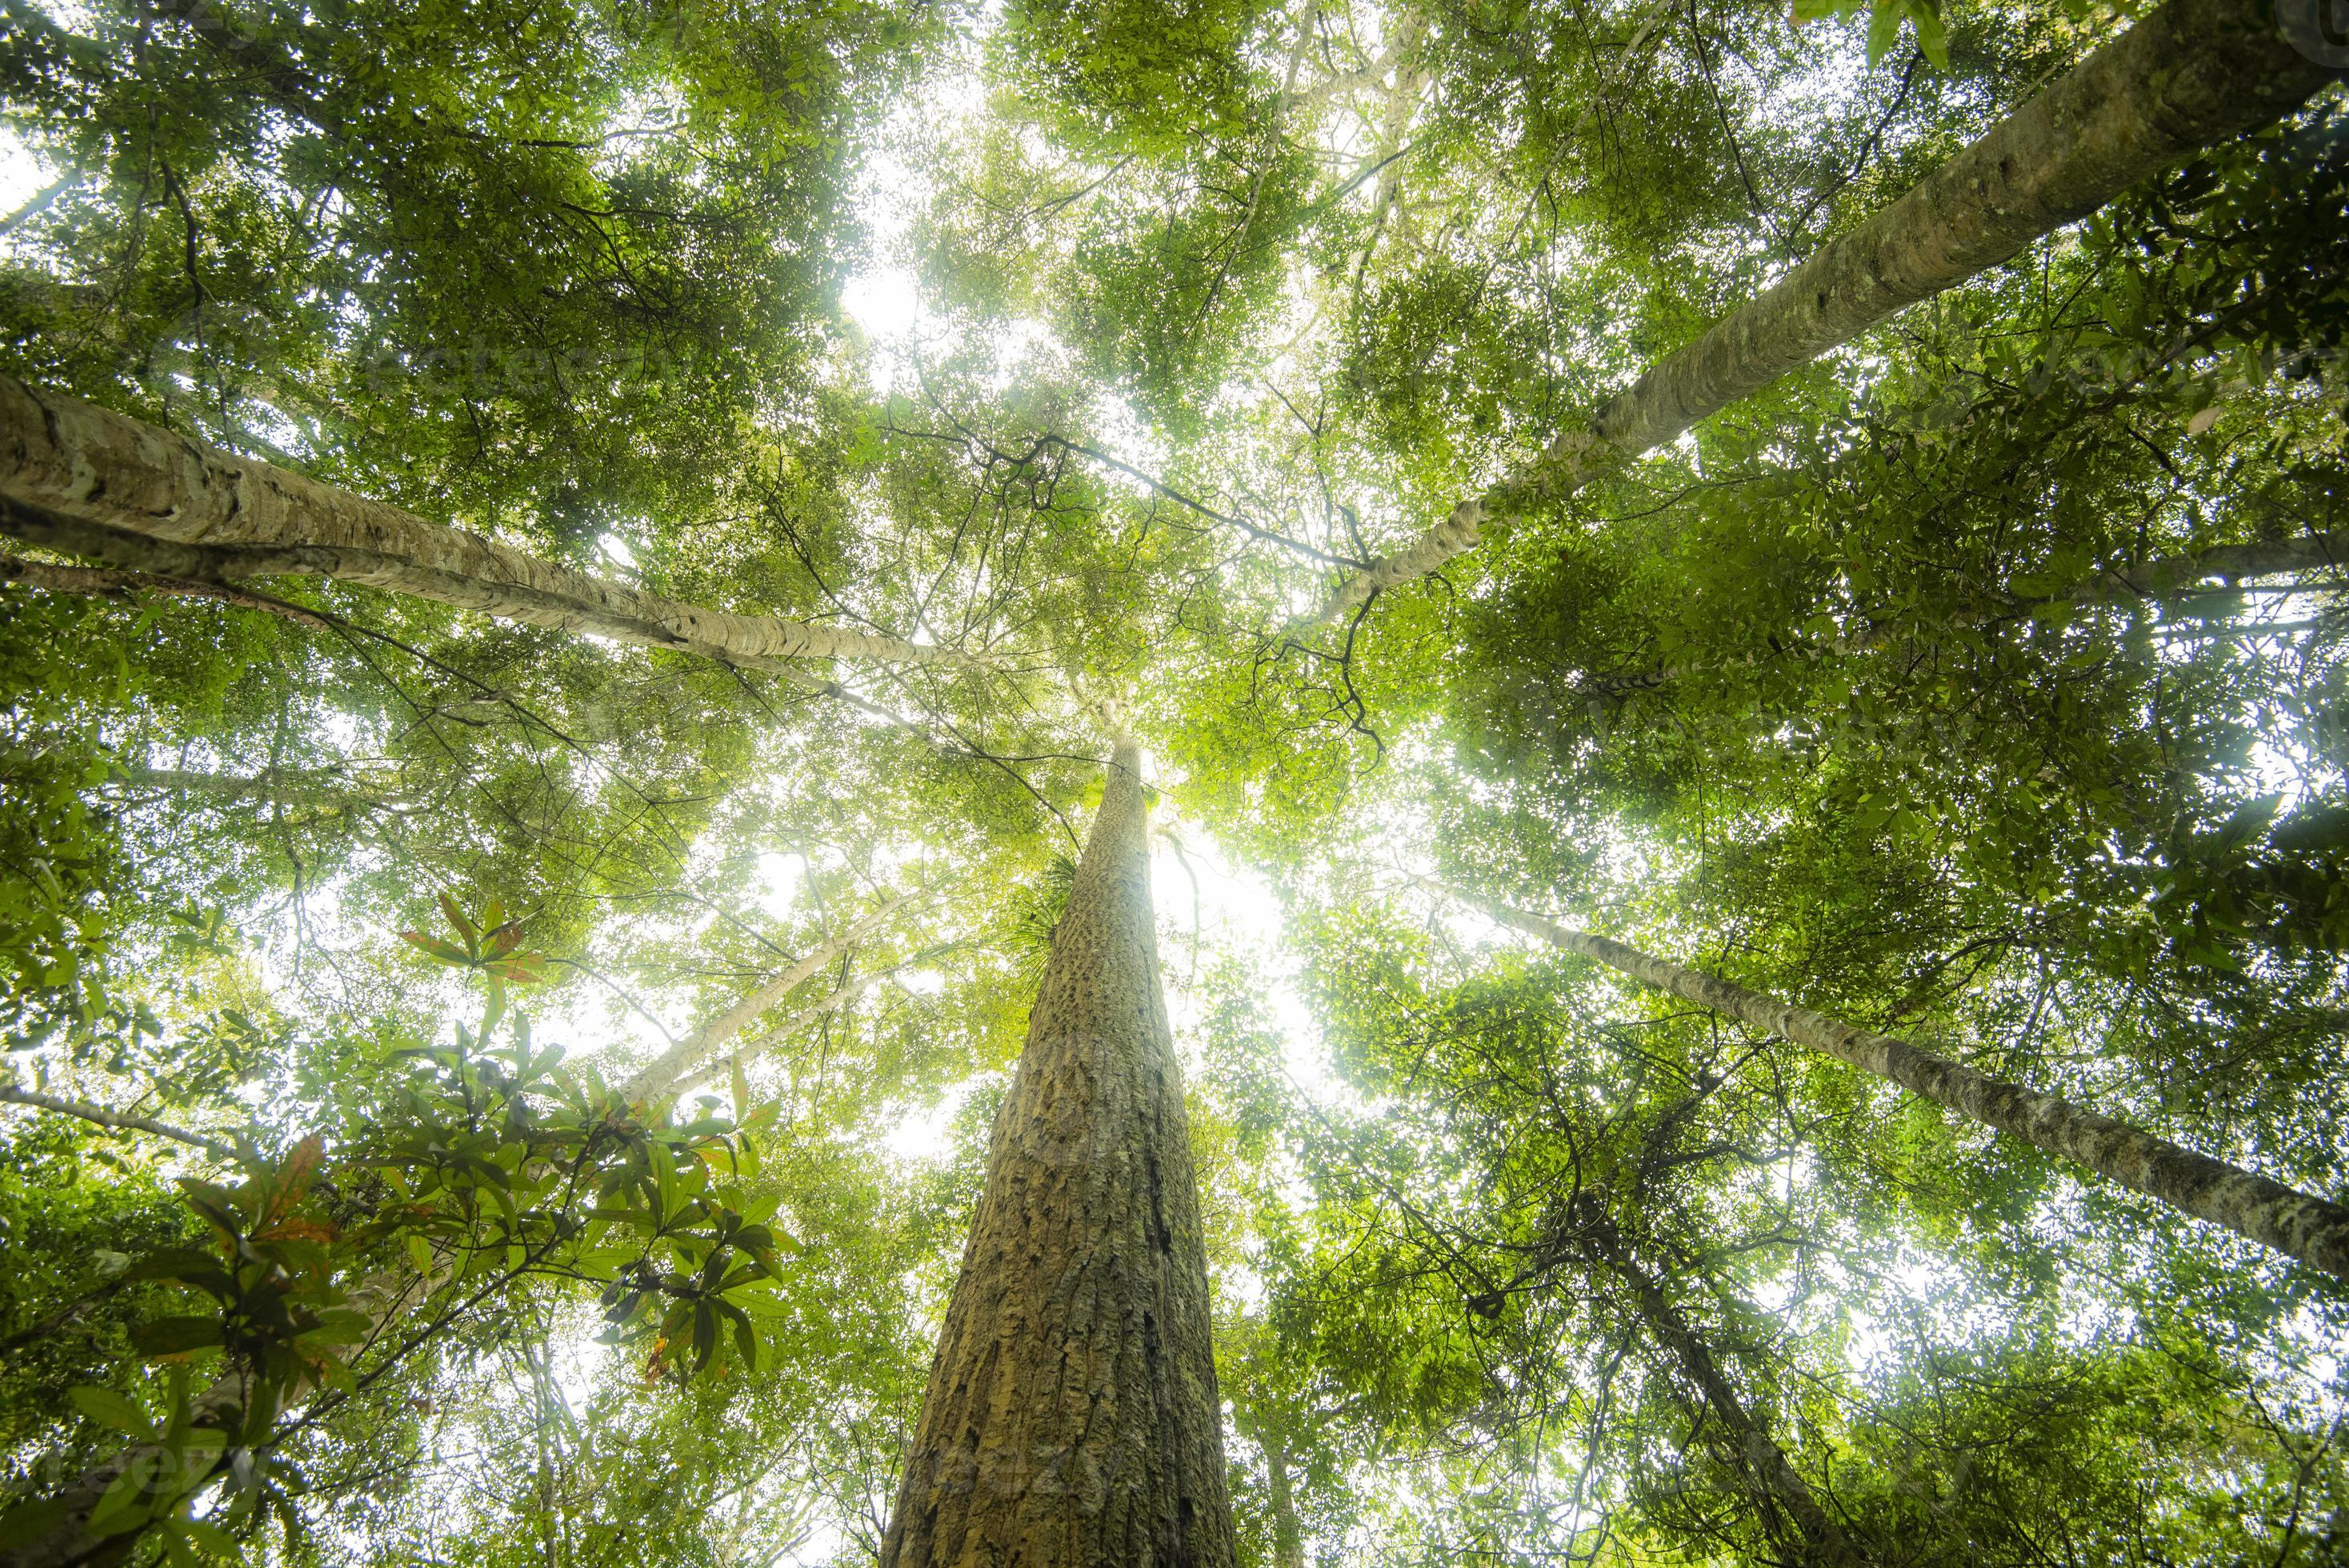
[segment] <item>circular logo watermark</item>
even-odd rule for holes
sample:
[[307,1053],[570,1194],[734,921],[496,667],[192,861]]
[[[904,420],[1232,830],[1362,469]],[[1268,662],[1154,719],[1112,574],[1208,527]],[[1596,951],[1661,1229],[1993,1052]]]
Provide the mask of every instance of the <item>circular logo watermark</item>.
[[2349,70],[2349,0],[2278,0],[2278,25],[2284,37],[2298,52],[2317,64],[2336,70]]

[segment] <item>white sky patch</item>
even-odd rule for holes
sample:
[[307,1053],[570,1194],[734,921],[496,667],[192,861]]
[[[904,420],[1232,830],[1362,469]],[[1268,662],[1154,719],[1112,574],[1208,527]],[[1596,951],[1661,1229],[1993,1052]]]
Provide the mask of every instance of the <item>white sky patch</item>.
[[780,923],[793,910],[809,867],[804,855],[767,851],[760,854],[757,861],[758,890],[755,902],[762,913]]
[[1283,1041],[1284,1068],[1297,1088],[1318,1104],[1343,1097],[1317,1023],[1298,987],[1298,961],[1287,941],[1285,913],[1277,893],[1259,874],[1232,866],[1210,835],[1195,826],[1176,821],[1161,826],[1154,835],[1152,883],[1163,925],[1171,926],[1175,938],[1162,953],[1172,1026],[1180,1044],[1197,1028],[1199,1012],[1189,983],[1195,940],[1203,963],[1213,954],[1243,954],[1258,965],[1267,985],[1261,999]]
[[[885,352],[876,356],[874,374],[878,383],[891,381],[893,354],[913,345],[921,318],[918,278],[909,268],[888,263],[875,263],[852,276],[843,290],[842,304],[873,344]],[[888,386],[881,384],[874,390],[885,393]]]
[[942,1163],[953,1154],[952,1128],[969,1097],[982,1087],[1000,1078],[999,1073],[980,1073],[947,1088],[936,1101],[913,1108],[880,1137],[881,1145],[902,1162],[930,1164]]
[[57,177],[55,170],[28,146],[19,132],[5,125],[0,125],[0,217],[15,214]]

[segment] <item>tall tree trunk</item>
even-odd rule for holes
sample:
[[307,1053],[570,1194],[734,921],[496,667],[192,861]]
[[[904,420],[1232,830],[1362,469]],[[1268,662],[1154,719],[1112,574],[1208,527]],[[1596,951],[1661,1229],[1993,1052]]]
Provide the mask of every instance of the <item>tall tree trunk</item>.
[[1704,1340],[1672,1303],[1659,1282],[1633,1255],[1602,1202],[1581,1212],[1580,1237],[1594,1256],[1628,1286],[1640,1320],[1702,1398],[1694,1415],[1711,1414],[1728,1439],[1715,1446],[1749,1489],[1773,1542],[1785,1540],[1787,1521],[1803,1561],[1830,1568],[1848,1568],[1864,1561],[1772,1437],[1748,1412]]
[[1543,454],[1479,497],[1465,500],[1409,548],[1379,561],[1342,583],[1304,625],[1323,625],[1351,612],[1374,593],[1433,572],[1478,542],[1485,521],[1568,495],[1609,468],[1672,439],[1700,421],[1899,312],[2012,257],[2038,237],[2095,211],[2126,189],[2198,150],[2277,119],[2335,77],[2287,45],[2275,27],[2272,0],[2171,0],[2011,115],[1889,207],[1823,248],[1783,280],[1654,366],[1599,409],[1585,428],[1558,436]]
[[980,664],[975,655],[864,632],[694,606],[595,577],[269,465],[227,453],[88,403],[0,377],[0,531],[25,542],[160,577],[220,583],[280,574],[314,574],[400,593],[504,618],[643,645],[675,648],[739,665],[765,666],[786,658],[846,658],[922,664]]
[[874,969],[839,987],[821,1000],[792,1014],[760,1037],[717,1058],[678,1072],[651,1087],[650,1097],[667,1095],[681,1099],[718,1077],[720,1062],[730,1061],[745,1064],[754,1061],[803,1028],[851,1005],[894,971]]
[[1105,792],[1053,941],[1014,1083],[995,1127],[989,1170],[945,1322],[881,1558],[884,1568],[1228,1568],[1234,1560],[1205,1265],[1184,1103],[1158,975],[1138,749],[1122,739],[1113,751]]
[[1507,905],[1455,890],[1458,896],[1506,924],[1673,994],[1863,1069],[1989,1127],[2008,1132],[2127,1186],[2344,1279],[2349,1279],[2349,1207],[2308,1194],[2054,1097],[1994,1079],[1894,1037],[1878,1035],[1661,959],[1608,938],[1569,930]]

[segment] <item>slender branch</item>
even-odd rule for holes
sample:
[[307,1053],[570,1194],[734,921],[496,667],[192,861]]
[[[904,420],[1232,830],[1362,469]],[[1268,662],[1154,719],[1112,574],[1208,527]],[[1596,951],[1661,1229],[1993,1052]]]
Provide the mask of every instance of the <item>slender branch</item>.
[[8,1085],[0,1085],[0,1100],[79,1119],[110,1130],[143,1131],[200,1149],[224,1161],[238,1160],[239,1150],[232,1144],[153,1119],[108,1109],[94,1103]]

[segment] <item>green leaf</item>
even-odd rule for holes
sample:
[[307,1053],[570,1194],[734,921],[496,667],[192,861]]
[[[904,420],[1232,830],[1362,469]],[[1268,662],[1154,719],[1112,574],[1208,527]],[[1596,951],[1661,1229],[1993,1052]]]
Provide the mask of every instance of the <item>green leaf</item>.
[[153,1504],[147,1494],[163,1456],[151,1451],[134,1456],[110,1484],[90,1513],[84,1526],[91,1535],[102,1538],[137,1529],[151,1517]]
[[716,1315],[710,1303],[705,1301],[696,1305],[693,1315],[692,1346],[694,1359],[692,1370],[698,1373],[707,1366],[714,1352],[717,1342],[717,1328]]
[[1946,26],[1938,7],[1931,0],[1909,0],[1909,15],[1916,28],[1919,49],[1936,69],[1949,69]]
[[151,1439],[158,1435],[152,1422],[140,1407],[119,1392],[97,1386],[84,1385],[69,1388],[67,1396],[85,1416],[106,1426],[133,1436]]
[[21,1544],[36,1541],[67,1521],[75,1511],[76,1504],[67,1499],[42,1499],[22,1503],[0,1514],[0,1541]]
[[1877,67],[1897,44],[1904,11],[1901,0],[1876,0],[1870,19],[1867,41],[1867,60],[1871,68]]
[[317,1324],[297,1336],[303,1343],[331,1346],[357,1344],[366,1340],[375,1328],[374,1320],[366,1313],[346,1307],[322,1314]]
[[223,1344],[223,1326],[218,1318],[206,1315],[174,1315],[139,1325],[130,1331],[131,1342],[150,1358],[170,1356]]

